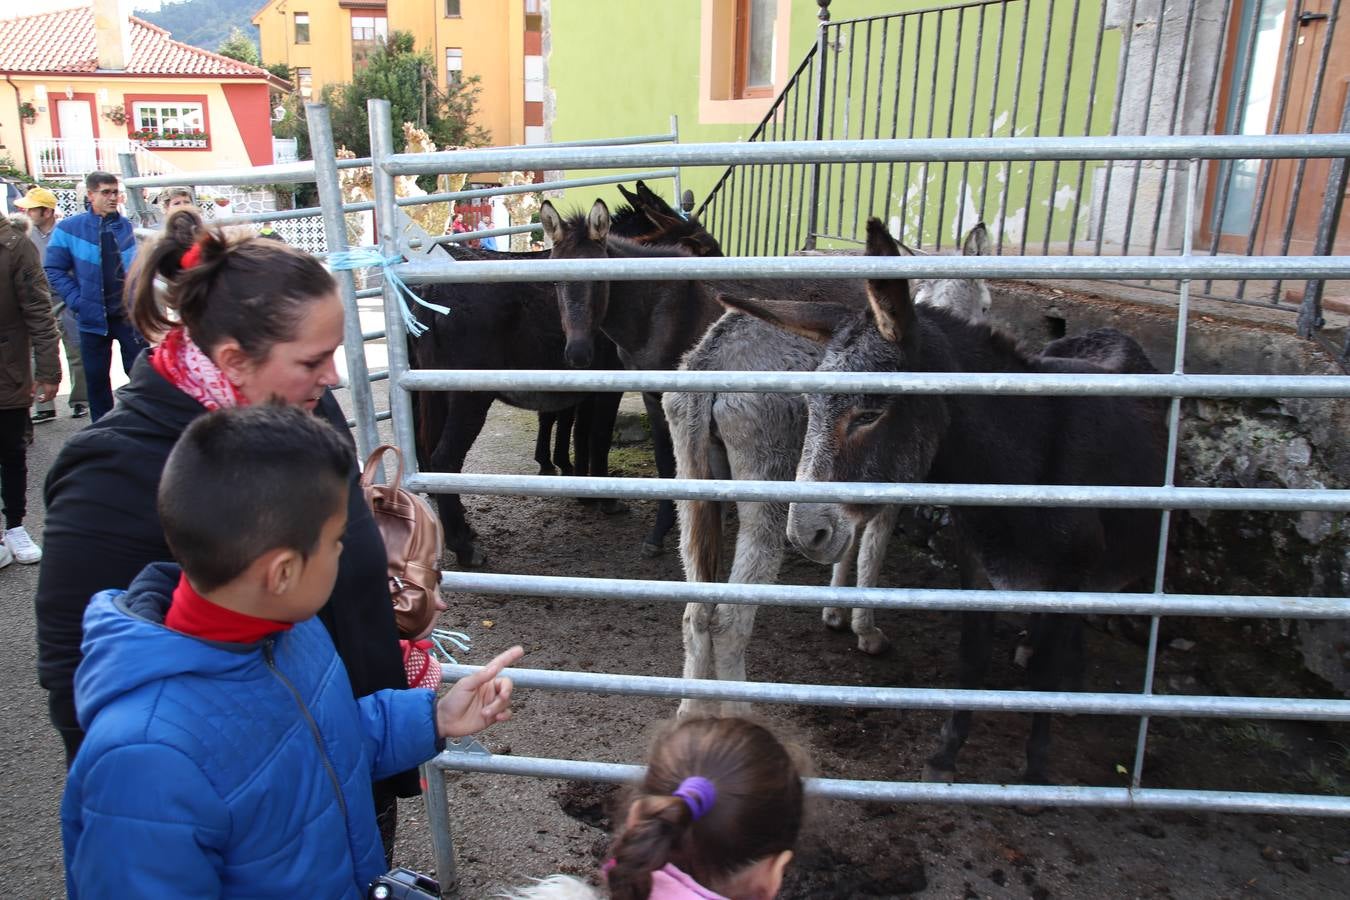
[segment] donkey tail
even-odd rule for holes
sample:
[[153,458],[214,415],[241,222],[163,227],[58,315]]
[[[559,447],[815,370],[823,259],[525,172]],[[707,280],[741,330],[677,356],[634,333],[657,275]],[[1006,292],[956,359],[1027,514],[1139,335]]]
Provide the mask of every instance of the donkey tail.
[[[668,392],[663,395],[662,405],[669,423],[676,462],[676,477],[690,479],[709,479],[713,477],[712,455],[714,451],[713,424],[713,406],[715,394],[707,392]],[[680,549],[687,582],[718,582],[720,573],[723,523],[722,504],[718,501],[696,500],[680,500],[675,502],[679,513]]]

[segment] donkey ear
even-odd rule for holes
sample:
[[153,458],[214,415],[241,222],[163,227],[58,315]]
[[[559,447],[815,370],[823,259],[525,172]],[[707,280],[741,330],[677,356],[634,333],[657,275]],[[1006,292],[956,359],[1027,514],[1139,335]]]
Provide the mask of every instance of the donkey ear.
[[739,298],[719,293],[716,298],[729,309],[747,314],[779,328],[821,343],[828,342],[836,331],[857,314],[856,309],[833,303],[814,301],[793,301],[773,299]]
[[617,185],[619,191],[627,203],[635,209],[641,210],[640,202],[641,204],[640,196],[630,191],[622,184]]
[[965,239],[962,250],[962,256],[985,256],[990,255],[990,244],[988,231],[984,223],[980,222],[969,231]]
[[544,231],[553,243],[560,243],[566,235],[562,220],[550,201],[545,200],[539,209],[540,221]]
[[597,199],[593,205],[587,217],[588,235],[591,241],[601,243],[605,241],[610,230],[611,220],[608,208],[603,200]]
[[[894,279],[869,279],[866,283],[866,292],[878,330],[886,340],[899,344],[912,330],[915,315],[907,278]],[[879,219],[873,218],[868,221],[866,248],[866,256],[901,256],[900,248]]]

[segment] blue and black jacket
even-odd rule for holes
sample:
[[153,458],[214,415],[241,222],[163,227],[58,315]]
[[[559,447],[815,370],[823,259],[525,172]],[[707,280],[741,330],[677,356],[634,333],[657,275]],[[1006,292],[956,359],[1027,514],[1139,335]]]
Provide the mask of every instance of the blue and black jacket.
[[81,332],[107,335],[109,315],[122,315],[120,294],[105,298],[105,277],[103,265],[102,240],[104,231],[110,232],[120,255],[122,272],[129,272],[136,250],[133,225],[126,217],[116,213],[101,217],[89,211],[60,221],[52,233],[46,251],[44,267],[53,291],[61,296],[75,315]]

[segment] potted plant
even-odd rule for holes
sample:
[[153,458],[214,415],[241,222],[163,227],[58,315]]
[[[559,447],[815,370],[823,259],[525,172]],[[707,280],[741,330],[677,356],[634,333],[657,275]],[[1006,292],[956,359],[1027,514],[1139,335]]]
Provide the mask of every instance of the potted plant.
[[125,125],[127,121],[126,111],[124,107],[120,105],[104,106],[104,116],[107,120],[120,127]]
[[27,124],[34,124],[37,116],[37,110],[34,104],[30,101],[20,101],[19,108],[19,113],[22,120]]

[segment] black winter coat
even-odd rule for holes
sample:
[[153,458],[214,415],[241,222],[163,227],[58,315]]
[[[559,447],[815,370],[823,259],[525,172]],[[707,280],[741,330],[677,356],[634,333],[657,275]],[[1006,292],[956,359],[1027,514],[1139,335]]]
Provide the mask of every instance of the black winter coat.
[[[61,732],[71,758],[82,737],[76,718],[73,697],[74,673],[81,659],[82,616],[91,597],[101,589],[126,588],[148,563],[172,560],[155,508],[159,481],[170,450],[189,423],[206,410],[163,378],[150,364],[147,352],[136,360],[128,385],[119,391],[117,407],[63,446],[45,484],[46,520],[36,603],[39,681],[48,692],[52,721]],[[387,563],[382,538],[358,485],[359,474],[353,446],[348,522],[334,592],[317,616],[328,629],[358,698],[384,688],[407,688],[387,580]],[[345,417],[333,396],[326,392],[316,411],[346,437]],[[398,776],[390,786],[404,797],[418,793],[416,771]]]

